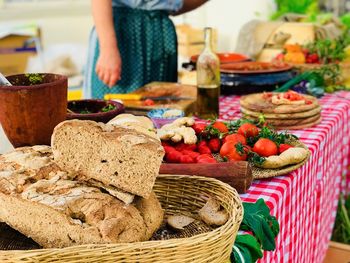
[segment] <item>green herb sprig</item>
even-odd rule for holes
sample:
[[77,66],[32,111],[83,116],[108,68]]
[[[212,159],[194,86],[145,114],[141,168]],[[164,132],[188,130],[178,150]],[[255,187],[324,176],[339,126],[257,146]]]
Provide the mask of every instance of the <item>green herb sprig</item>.
[[112,110],[116,109],[116,106],[112,104],[109,104],[107,105],[101,109],[101,112],[108,112]]

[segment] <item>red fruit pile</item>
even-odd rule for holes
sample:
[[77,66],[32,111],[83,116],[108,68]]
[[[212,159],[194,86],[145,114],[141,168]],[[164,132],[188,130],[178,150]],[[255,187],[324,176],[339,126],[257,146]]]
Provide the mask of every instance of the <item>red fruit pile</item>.
[[[216,121],[209,124],[200,122],[196,122],[192,127],[195,131],[198,138],[197,144],[188,145],[182,142],[176,143],[169,141],[161,141],[165,151],[165,161],[169,163],[217,163],[217,160],[214,158],[214,154],[218,155],[218,152],[226,161],[246,161],[251,154],[256,154],[262,157],[266,157],[279,154],[292,147],[287,144],[280,144],[279,146],[272,140],[265,138],[260,138],[258,127],[250,123],[245,123],[231,130],[231,127],[225,123],[220,121]],[[248,140],[250,145],[248,145]]]
[[165,152],[165,161],[171,163],[215,163],[217,162],[213,156],[211,151],[209,147],[205,141],[201,141],[200,143],[191,145],[185,144],[183,142],[177,143],[162,142]]

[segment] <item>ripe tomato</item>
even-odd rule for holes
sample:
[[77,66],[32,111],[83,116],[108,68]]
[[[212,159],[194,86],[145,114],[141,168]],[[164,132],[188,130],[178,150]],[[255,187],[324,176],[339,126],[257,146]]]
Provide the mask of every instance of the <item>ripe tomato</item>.
[[222,133],[226,133],[228,132],[228,128],[227,127],[223,122],[217,121],[211,126],[217,129]]
[[247,144],[246,138],[243,135],[239,134],[229,134],[231,135],[227,135],[223,140],[223,143],[229,142],[228,141],[237,143],[239,142],[243,144],[243,145]]
[[255,144],[252,150],[261,156],[266,157],[273,155],[277,155],[278,153],[278,149],[276,144],[272,141],[268,139],[264,138],[260,138]]
[[[220,155],[227,158],[231,161],[244,161],[247,159],[247,155],[248,154],[239,152],[238,149],[237,150],[239,144],[238,143],[227,141],[229,142],[224,143],[220,150]],[[243,151],[245,152],[244,148]]]
[[259,133],[259,131],[257,127],[253,124],[249,123],[244,123],[246,124],[241,125],[237,132],[237,133],[242,135],[246,137],[254,137],[258,135]]

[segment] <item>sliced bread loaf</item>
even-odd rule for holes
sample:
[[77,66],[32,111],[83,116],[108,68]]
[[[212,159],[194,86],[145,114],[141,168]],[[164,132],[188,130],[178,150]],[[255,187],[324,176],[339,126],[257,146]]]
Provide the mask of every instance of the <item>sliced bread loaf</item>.
[[[72,180],[73,175],[63,171],[54,163],[50,147],[46,146],[36,146],[32,147],[17,148],[14,152],[0,156],[0,222],[5,222],[13,228],[32,239],[45,248],[70,246],[72,245],[145,241],[160,227],[163,216],[163,212],[155,195],[151,193],[149,199],[138,197],[133,204],[127,205],[110,195],[102,192],[97,188],[87,186],[80,182]],[[152,218],[152,224],[148,218]]]
[[101,182],[106,186],[110,185],[129,193],[135,194],[146,198],[151,192],[164,155],[164,151],[159,140],[153,138],[135,130],[117,126],[107,125],[90,121],[72,120],[63,122],[55,128],[52,137],[52,148],[55,161],[63,170],[76,172],[87,179],[93,179]]

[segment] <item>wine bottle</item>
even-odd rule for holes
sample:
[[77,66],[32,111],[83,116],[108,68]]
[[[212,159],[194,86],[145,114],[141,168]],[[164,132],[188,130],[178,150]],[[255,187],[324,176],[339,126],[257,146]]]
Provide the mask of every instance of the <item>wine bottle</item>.
[[212,28],[207,27],[204,31],[205,39],[205,44],[204,49],[197,59],[196,69],[197,71],[197,94],[196,115],[201,118],[205,119],[218,117],[219,113],[220,82],[220,61],[217,55],[213,52],[212,47]]

